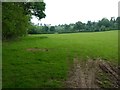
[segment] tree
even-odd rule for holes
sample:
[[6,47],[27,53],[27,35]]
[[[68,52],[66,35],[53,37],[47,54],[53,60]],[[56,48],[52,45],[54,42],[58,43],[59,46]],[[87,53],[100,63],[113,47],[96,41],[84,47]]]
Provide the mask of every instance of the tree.
[[2,28],[3,26],[2,31],[2,33],[3,39],[14,38],[20,36],[22,36],[26,34],[27,28],[29,21],[28,23],[29,18],[30,17],[23,14],[24,13],[24,9],[22,7],[18,7],[17,4],[13,3],[3,3],[2,6],[2,10],[3,8],[2,13],[2,17],[3,15],[2,20]]
[[3,2],[2,5],[2,26],[3,24],[2,28],[3,26],[2,31],[2,37],[3,39],[16,38],[20,36],[22,36],[26,35],[28,28],[30,24],[30,20],[32,15],[34,15],[40,19],[45,17],[44,11],[45,9],[45,3],[43,2],[20,2],[22,3],[18,2],[20,3],[16,2]]
[[50,27],[50,32],[54,33],[55,31],[55,27],[53,26]]
[[93,27],[92,29],[92,22],[90,21],[88,21],[86,25],[86,31],[92,31]]
[[102,25],[106,27],[106,28],[110,27],[110,23],[108,19],[107,18],[103,18],[102,20],[98,22],[99,27],[103,26]]
[[45,8],[45,3],[43,2],[24,2],[22,3],[18,3],[18,5],[24,8],[24,13],[27,15],[33,15],[37,17],[38,17],[39,20],[43,18],[45,18],[45,16],[46,16],[44,12]]
[[84,24],[81,22],[79,21],[75,23],[74,28],[75,30],[79,31],[84,28]]
[[48,33],[49,28],[46,24],[44,27],[43,25],[43,29],[45,33]]
[[103,24],[100,28],[100,31],[105,31],[106,28]]
[[70,28],[70,25],[65,24],[64,26],[64,30],[65,32],[69,32]]

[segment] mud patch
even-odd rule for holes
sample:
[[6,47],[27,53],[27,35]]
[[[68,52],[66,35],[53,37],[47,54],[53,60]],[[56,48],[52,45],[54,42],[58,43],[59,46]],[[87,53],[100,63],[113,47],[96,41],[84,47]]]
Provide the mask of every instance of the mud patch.
[[98,84],[101,88],[119,88],[120,86],[119,79],[120,81],[119,76],[119,70],[118,66],[113,65],[113,64],[108,61],[100,60],[96,61],[98,62],[99,68],[99,69],[96,74],[97,77],[96,80]]
[[[69,71],[68,79],[65,81],[66,87],[70,88],[118,88],[119,86],[118,79],[119,81],[118,74],[118,68],[114,66],[109,62],[107,62],[103,60],[99,59],[95,60],[90,59],[86,61],[80,60],[77,59],[79,58],[74,58],[73,62],[74,60],[74,63],[72,68],[73,69]],[[103,75],[104,76],[104,80],[103,78],[99,75]],[[103,83],[105,82],[108,84]],[[106,86],[107,84],[107,87]]]
[[34,52],[40,51],[43,52],[47,52],[49,50],[46,48],[28,48],[25,50],[29,51]]

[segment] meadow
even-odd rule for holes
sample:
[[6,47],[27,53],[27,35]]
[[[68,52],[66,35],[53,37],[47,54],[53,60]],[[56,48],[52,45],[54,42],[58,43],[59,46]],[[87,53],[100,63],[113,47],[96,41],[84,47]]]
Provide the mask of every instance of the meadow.
[[2,51],[3,79],[3,88],[32,88],[49,87],[53,88],[58,87],[58,88],[63,87],[65,87],[64,82],[66,80],[68,72],[70,66],[73,62],[73,57],[77,57],[81,60],[88,60],[88,58],[94,59],[99,58],[103,59],[104,60],[108,60],[113,63],[118,63],[118,33],[117,29],[112,31],[98,32],[84,32],[80,33],[60,34],[39,34],[29,35],[26,37],[22,38],[18,40],[10,41],[3,41],[2,47]]

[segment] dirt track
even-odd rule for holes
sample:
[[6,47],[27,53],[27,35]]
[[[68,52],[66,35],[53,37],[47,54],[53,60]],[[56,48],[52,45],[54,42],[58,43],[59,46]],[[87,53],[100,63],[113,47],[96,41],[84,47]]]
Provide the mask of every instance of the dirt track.
[[77,59],[79,58],[74,58],[74,63],[72,68],[73,69],[69,71],[69,75],[67,80],[66,82],[66,86],[70,88],[103,88],[108,87],[103,85],[106,84],[103,79],[100,78],[103,76],[99,76],[99,74],[103,75],[103,73],[106,73],[109,83],[110,82],[108,86],[110,89],[110,87],[115,88],[119,87],[118,82],[118,68],[113,67],[109,62],[105,62],[104,60],[94,60],[90,59],[85,62],[83,62],[79,60]]

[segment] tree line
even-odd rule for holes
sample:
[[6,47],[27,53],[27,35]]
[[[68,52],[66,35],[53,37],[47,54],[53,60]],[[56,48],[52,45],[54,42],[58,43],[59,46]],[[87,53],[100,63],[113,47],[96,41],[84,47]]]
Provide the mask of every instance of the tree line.
[[47,25],[46,24],[42,26],[31,24],[31,28],[29,28],[28,33],[31,34],[35,34],[50,33],[68,33],[83,32],[97,32],[102,31],[115,30],[119,30],[120,28],[120,17],[114,18],[116,17],[111,17],[111,18],[109,21],[107,18],[103,18],[97,22],[88,21],[87,23],[82,23],[81,21],[75,22],[77,23],[67,24],[57,25],[53,26]]

